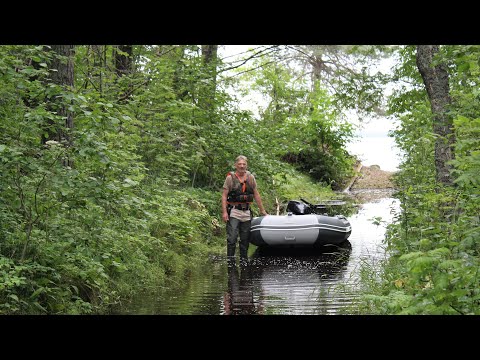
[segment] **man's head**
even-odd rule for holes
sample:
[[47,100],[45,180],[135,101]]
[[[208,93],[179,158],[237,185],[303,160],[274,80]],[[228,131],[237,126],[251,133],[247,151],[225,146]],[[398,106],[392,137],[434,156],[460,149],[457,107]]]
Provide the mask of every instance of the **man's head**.
[[235,167],[238,173],[242,174],[245,173],[245,172],[247,168],[247,157],[240,155],[235,160]]

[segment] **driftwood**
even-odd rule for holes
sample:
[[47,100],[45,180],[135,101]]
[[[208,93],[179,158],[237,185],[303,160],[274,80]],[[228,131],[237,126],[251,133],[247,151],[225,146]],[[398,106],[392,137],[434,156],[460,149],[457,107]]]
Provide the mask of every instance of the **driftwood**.
[[360,163],[355,170],[355,175],[351,180],[347,186],[343,191],[343,193],[348,193],[355,182],[359,176],[360,172],[362,168],[362,164]]

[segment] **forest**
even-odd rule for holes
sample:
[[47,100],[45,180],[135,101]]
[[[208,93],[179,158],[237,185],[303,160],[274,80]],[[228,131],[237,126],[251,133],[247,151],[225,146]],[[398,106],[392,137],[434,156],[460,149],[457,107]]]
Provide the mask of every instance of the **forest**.
[[[225,253],[225,227],[221,219],[220,193],[226,173],[233,169],[233,160],[241,153],[249,158],[249,169],[255,174],[266,210],[274,214],[277,205],[300,196],[314,201],[331,198],[351,179],[357,159],[345,149],[357,129],[351,113],[361,120],[374,117],[397,120],[399,126],[390,134],[405,156],[394,178],[402,212],[388,228],[386,242],[390,256],[376,269],[366,269],[357,312],[367,314],[479,314],[480,129],[479,108],[480,45],[258,45],[234,58],[226,52],[228,45],[0,45],[0,314],[107,314],[139,292],[154,288],[186,273],[210,254]],[[387,73],[380,70],[383,59],[395,60]],[[246,99],[259,99],[259,103],[244,107]]]

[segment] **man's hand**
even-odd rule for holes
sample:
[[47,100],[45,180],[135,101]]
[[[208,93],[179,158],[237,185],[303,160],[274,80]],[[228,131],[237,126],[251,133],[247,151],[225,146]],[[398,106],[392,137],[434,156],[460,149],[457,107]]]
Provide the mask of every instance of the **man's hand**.
[[229,218],[228,214],[226,211],[222,213],[222,218],[224,222],[228,222]]

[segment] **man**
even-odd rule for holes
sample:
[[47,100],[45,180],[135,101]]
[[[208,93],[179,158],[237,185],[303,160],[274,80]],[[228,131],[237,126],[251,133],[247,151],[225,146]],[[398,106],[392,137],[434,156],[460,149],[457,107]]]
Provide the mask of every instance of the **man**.
[[258,191],[255,178],[247,169],[247,157],[240,155],[235,160],[235,170],[228,173],[223,186],[222,201],[222,215],[223,221],[227,222],[227,255],[230,259],[235,256],[236,244],[238,235],[240,235],[239,250],[240,248],[240,258],[246,260],[248,256],[249,238],[252,214],[251,207],[254,198],[262,215],[268,215],[263,206],[261,197]]

